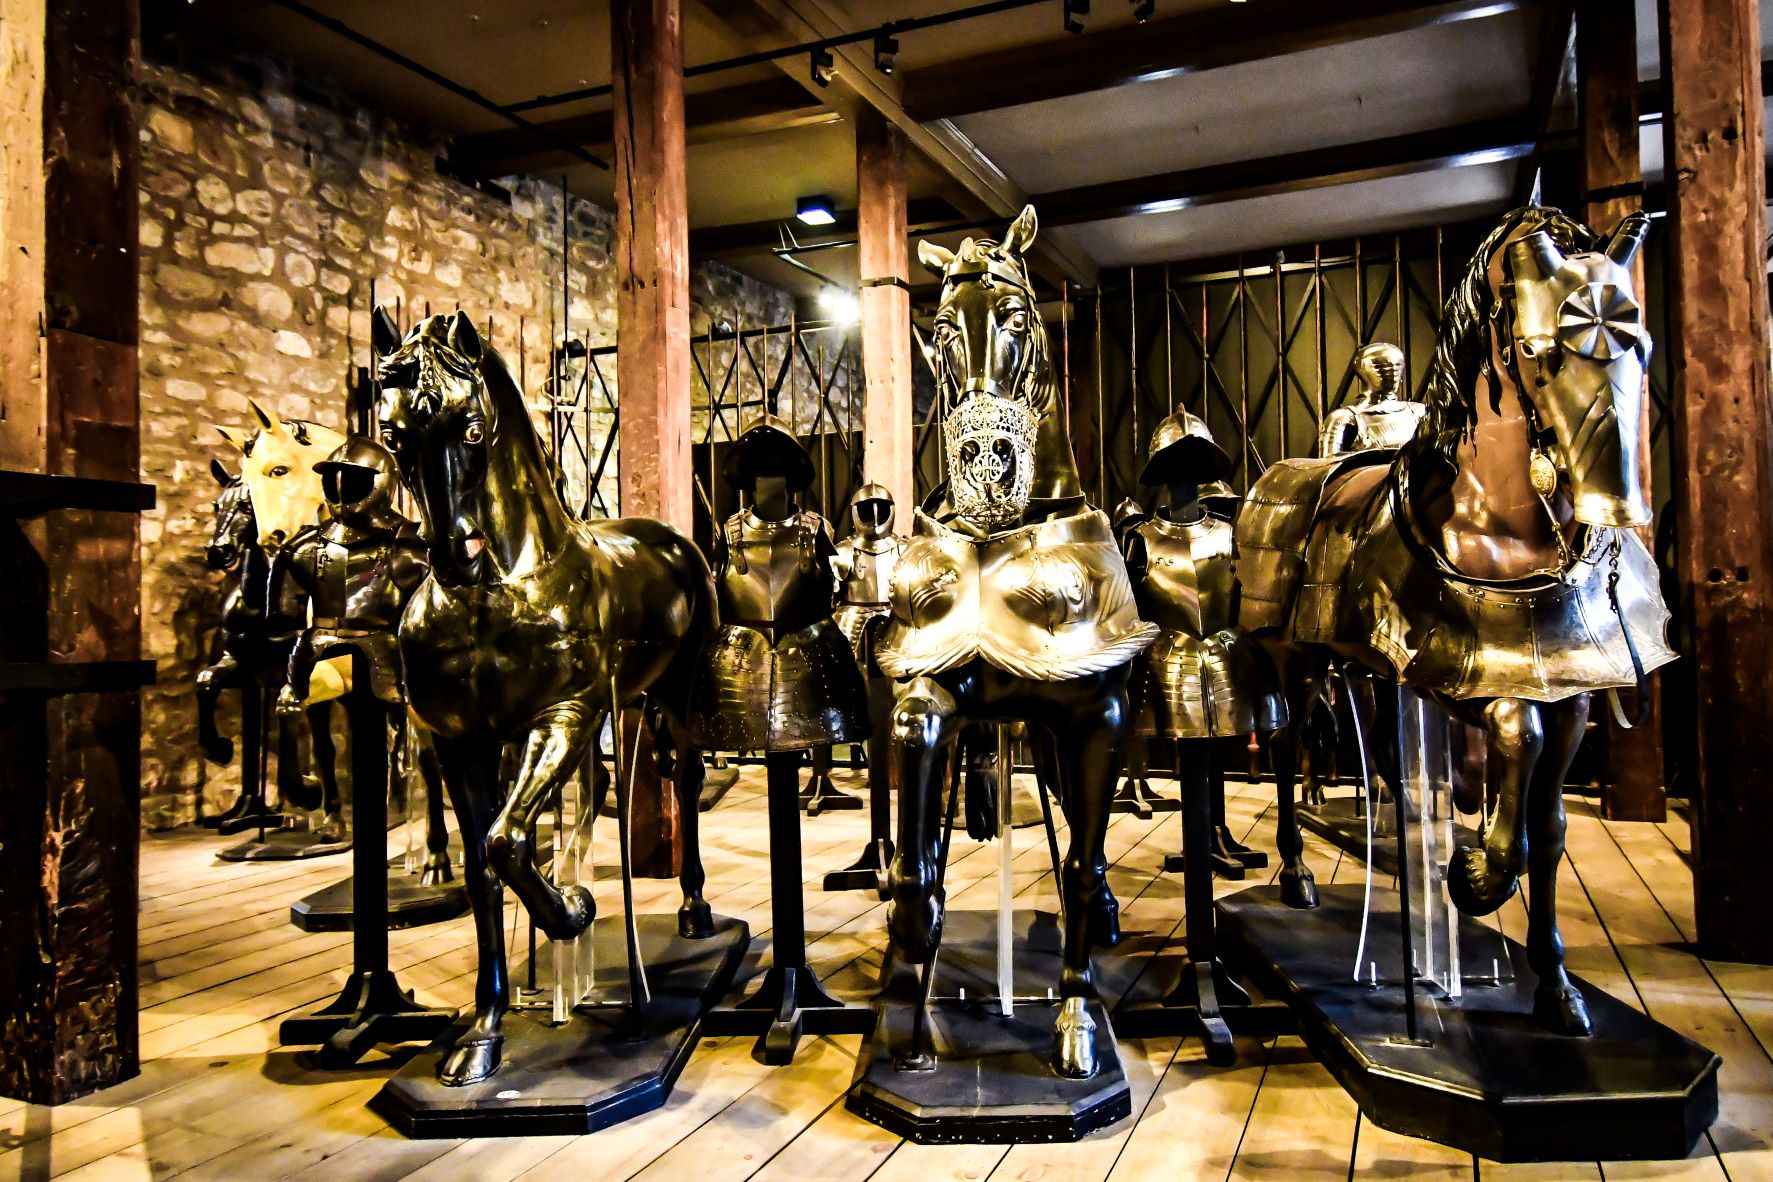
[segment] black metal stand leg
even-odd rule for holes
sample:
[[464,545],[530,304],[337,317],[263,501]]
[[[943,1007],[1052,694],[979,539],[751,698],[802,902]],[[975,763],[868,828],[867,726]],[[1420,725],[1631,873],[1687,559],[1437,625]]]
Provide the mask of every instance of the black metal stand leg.
[[769,1066],[791,1064],[801,1035],[867,1034],[873,1030],[873,1009],[845,1004],[827,994],[807,965],[802,886],[802,856],[800,835],[799,762],[798,752],[775,752],[765,755],[770,842],[773,963],[754,992],[737,1006],[713,1008],[703,1022],[708,1035],[759,1034],[753,1056]]
[[[1212,874],[1231,881],[1244,881],[1248,866],[1266,866],[1266,855],[1248,850],[1259,861],[1247,862],[1223,848],[1218,839],[1218,831],[1223,829],[1223,784],[1222,765],[1214,750],[1218,740],[1181,740],[1176,743],[1179,805],[1182,809],[1183,849],[1166,857],[1162,868],[1165,873],[1186,875],[1191,850],[1204,850]],[[1190,757],[1181,753],[1183,748],[1204,750],[1208,753],[1200,757],[1204,767],[1203,807],[1209,810],[1207,838],[1197,844],[1188,836],[1189,781],[1182,761]]]
[[832,747],[827,746],[813,749],[811,753],[812,774],[807,789],[801,793],[800,800],[808,816],[818,816],[821,812],[860,810],[865,806],[862,799],[838,789],[832,781],[833,757]]
[[822,886],[825,891],[874,890],[883,901],[887,896],[887,874],[893,855],[891,808],[891,782],[889,741],[893,698],[893,682],[883,677],[871,677],[868,682],[868,697],[872,730],[867,746],[870,822],[870,837],[858,857],[846,868],[826,874]]
[[350,719],[355,820],[360,838],[353,848],[354,923],[353,928],[353,975],[337,998],[317,1012],[284,1020],[279,1031],[280,1045],[320,1045],[320,1065],[331,1069],[351,1066],[376,1044],[427,1041],[438,1036],[456,1020],[456,1010],[427,1009],[401,988],[388,964],[387,873],[386,834],[388,781],[387,708],[372,696],[367,661],[355,659],[352,682],[357,687],[346,701]]
[[280,827],[284,819],[268,807],[265,797],[266,761],[268,750],[269,712],[270,699],[258,682],[249,680],[241,685],[241,733],[240,756],[241,793],[234,804],[218,818],[215,828],[220,835],[231,836],[252,828]]
[[1115,1026],[1121,1037],[1200,1036],[1209,1062],[1223,1067],[1236,1061],[1233,1033],[1272,1034],[1289,1028],[1293,1019],[1284,1004],[1253,1005],[1247,992],[1230,978],[1217,957],[1212,862],[1203,854],[1211,845],[1212,816],[1209,743],[1203,740],[1182,740],[1175,745],[1181,793],[1185,859],[1184,880],[1184,942],[1187,956],[1176,984],[1159,1004],[1128,1007],[1116,1015]]

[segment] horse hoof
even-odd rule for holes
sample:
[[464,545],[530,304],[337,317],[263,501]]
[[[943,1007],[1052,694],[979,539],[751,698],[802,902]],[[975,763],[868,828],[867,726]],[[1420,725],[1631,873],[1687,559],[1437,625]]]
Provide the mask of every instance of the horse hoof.
[[1314,877],[1309,869],[1301,867],[1296,869],[1284,868],[1280,874],[1281,898],[1284,904],[1295,909],[1316,909],[1319,905],[1319,897]]
[[1493,873],[1487,853],[1480,847],[1460,846],[1455,851],[1448,866],[1447,887],[1449,896],[1461,913],[1474,916],[1488,915],[1496,911],[1512,898],[1518,888],[1519,875]]
[[1540,1027],[1552,1033],[1572,1037],[1584,1037],[1592,1034],[1592,1026],[1582,994],[1572,985],[1567,983],[1561,986],[1541,985],[1534,993],[1533,1021]]
[[444,1086],[459,1087],[479,1083],[493,1076],[500,1067],[502,1060],[502,1035],[469,1035],[451,1049],[439,1066],[438,1079]]
[[933,891],[895,889],[888,908],[888,935],[892,950],[904,963],[921,964],[927,962],[940,946],[942,926],[942,904]]
[[592,924],[595,914],[595,905],[589,890],[577,884],[568,884],[560,888],[561,903],[558,911],[552,915],[535,917],[538,925],[551,940],[571,940],[585,932]]
[[692,900],[685,900],[678,911],[678,929],[680,937],[687,939],[704,939],[712,937],[715,933],[711,909],[705,900],[697,898]]
[[1069,997],[1064,1000],[1055,1027],[1055,1046],[1052,1066],[1059,1075],[1072,1079],[1088,1079],[1096,1073],[1097,1067],[1094,1044],[1095,1024],[1085,1008],[1085,999],[1081,997]]
[[1122,938],[1118,901],[1105,882],[1092,899],[1089,908],[1089,932],[1092,945],[1101,948],[1114,948]]
[[447,853],[439,852],[428,855],[421,872],[421,886],[435,886],[445,884],[453,881],[453,868]]

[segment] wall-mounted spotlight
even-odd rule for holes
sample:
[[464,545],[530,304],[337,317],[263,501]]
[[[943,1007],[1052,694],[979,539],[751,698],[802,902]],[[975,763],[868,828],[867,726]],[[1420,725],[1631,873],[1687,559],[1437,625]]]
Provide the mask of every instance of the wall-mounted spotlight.
[[827,195],[809,195],[800,197],[797,202],[796,218],[804,224],[812,226],[829,226],[836,222],[834,204]]
[[821,291],[818,297],[818,304],[832,322],[842,325],[856,324],[860,317],[859,299],[856,294],[840,288],[828,287]]
[[1063,9],[1063,26],[1066,32],[1073,34],[1081,34],[1085,31],[1084,18],[1090,13],[1090,0],[1064,0]]
[[895,59],[900,47],[898,39],[883,31],[874,38],[874,62],[876,70],[886,75],[891,75],[895,69]]
[[816,47],[810,51],[810,76],[812,81],[820,87],[827,87],[835,75],[834,58],[830,48]]

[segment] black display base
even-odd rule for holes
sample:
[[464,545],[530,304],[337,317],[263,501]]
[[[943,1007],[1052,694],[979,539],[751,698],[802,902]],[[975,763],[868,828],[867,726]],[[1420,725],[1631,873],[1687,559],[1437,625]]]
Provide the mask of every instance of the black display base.
[[[422,926],[446,921],[465,914],[471,907],[466,890],[460,879],[436,885],[423,884],[418,875],[396,870],[388,874],[388,929],[393,930]],[[353,929],[354,905],[354,878],[348,877],[297,900],[291,907],[290,922],[299,929],[310,932],[349,931]]]
[[205,821],[206,826],[213,828],[222,836],[232,836],[261,828],[269,830],[280,829],[290,822],[290,818],[278,811],[268,807],[261,798],[250,797],[239,801],[228,810],[214,818],[214,824],[210,825]]
[[826,873],[822,881],[822,889],[827,892],[858,890],[874,891],[883,901],[887,896],[887,871],[893,855],[893,847],[890,840],[878,838],[869,841],[858,858],[847,868]]
[[[1257,855],[1263,857],[1263,863],[1250,863],[1228,854],[1214,851],[1210,858],[1214,876],[1231,881],[1243,881],[1247,876],[1247,869],[1259,867],[1266,864],[1265,855]],[[1184,852],[1176,852],[1166,855],[1162,865],[1162,872],[1170,874],[1185,874],[1187,862]]]
[[[1363,903],[1360,884],[1320,886],[1320,908],[1304,913],[1282,904],[1278,887],[1254,887],[1217,903],[1221,954],[1266,993],[1289,1002],[1307,1044],[1374,1123],[1391,1131],[1428,1138],[1497,1161],[1623,1160],[1685,1157],[1717,1115],[1719,1057],[1579,978],[1570,978],[1584,995],[1595,1033],[1573,1039],[1543,1031],[1530,1020],[1534,978],[1521,945],[1506,941],[1516,980],[1500,986],[1468,986],[1461,998],[1451,999],[1425,983],[1417,988],[1419,1029],[1429,1045],[1407,1043],[1397,940],[1398,902],[1395,892],[1376,890],[1366,955],[1377,959],[1378,989],[1349,980]],[[1494,942],[1497,934],[1466,918],[1462,930]]]
[[[1364,815],[1356,811],[1358,795],[1328,797],[1323,804],[1297,810],[1301,827],[1319,836],[1342,851],[1364,860],[1366,856],[1366,821]],[[1385,800],[1374,815],[1375,829],[1373,868],[1381,874],[1395,876],[1398,870],[1394,815],[1394,805]],[[1481,848],[1483,843],[1479,832],[1455,821],[1453,829],[1453,844]],[[1413,825],[1417,817],[1412,809],[1411,820]]]
[[1179,811],[1182,805],[1178,798],[1163,796],[1154,791],[1144,777],[1129,777],[1125,778],[1111,801],[1111,811],[1117,813],[1132,813],[1143,819],[1149,818],[1152,814]]
[[[1087,1081],[1063,1078],[1050,1067],[1059,1000],[1042,997],[1018,998],[1009,1017],[1002,1016],[996,998],[996,914],[992,912],[949,913],[921,1049],[912,1045],[920,979],[916,966],[897,966],[892,984],[877,1003],[880,1016],[866,1060],[845,1101],[848,1110],[917,1144],[1004,1144],[1073,1142],[1129,1117],[1131,1110],[1130,1090],[1108,1014],[1099,1001],[1089,1001],[1098,1069]],[[1016,980],[1020,989],[1034,994],[1059,981],[1062,934],[1052,914],[1018,910],[1014,916]],[[934,1068],[901,1071],[898,1061],[934,1046]]]
[[815,817],[824,812],[863,810],[867,802],[861,797],[847,793],[839,789],[827,778],[822,778],[815,775],[808,789],[801,795],[801,804],[804,811],[809,817]]
[[704,783],[698,798],[698,812],[709,812],[723,799],[726,794],[736,783],[739,776],[739,768],[730,765],[724,768],[708,768],[705,773]]
[[401,989],[392,971],[381,969],[353,975],[337,999],[311,1014],[285,1019],[279,1027],[279,1044],[286,1046],[318,1045],[321,1067],[339,1069],[355,1065],[374,1045],[432,1041],[458,1019],[456,1009],[431,1009],[418,1004],[411,994]]
[[704,1011],[728,989],[750,939],[744,921],[716,916],[714,936],[694,941],[678,936],[675,915],[638,916],[639,938],[652,1001],[639,1019],[629,1006],[623,917],[615,916],[594,923],[594,962],[610,987],[599,992],[611,1000],[577,1006],[569,1023],[555,1027],[537,1012],[513,1011],[504,1018],[504,1062],[492,1078],[471,1086],[447,1087],[436,1079],[437,1064],[463,1025],[450,1029],[436,1047],[411,1059],[376,1095],[371,1107],[405,1135],[416,1137],[549,1136],[587,1134],[658,1108],[665,1103],[696,1042]]
[[267,829],[261,840],[258,836],[217,852],[218,859],[229,862],[286,861],[307,859],[333,855],[350,851],[353,847],[350,837],[340,840],[325,840],[312,830],[280,829]]

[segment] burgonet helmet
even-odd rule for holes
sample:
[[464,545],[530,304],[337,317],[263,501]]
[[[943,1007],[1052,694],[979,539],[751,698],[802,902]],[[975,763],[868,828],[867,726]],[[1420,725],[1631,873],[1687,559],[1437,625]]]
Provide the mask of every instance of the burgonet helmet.
[[723,475],[729,485],[744,492],[753,492],[758,477],[783,476],[790,492],[801,492],[814,481],[815,471],[810,457],[784,421],[775,415],[766,413],[748,425],[730,451],[723,466]]
[[[883,485],[877,482],[868,482],[854,494],[850,503],[852,525],[856,531],[870,537],[878,537],[890,533],[896,514],[895,501],[890,491]],[[876,507],[878,520],[868,520],[868,515],[862,511],[869,506]]]
[[1178,410],[1160,423],[1151,437],[1147,461],[1139,477],[1141,484],[1157,486],[1187,480],[1204,485],[1229,475],[1231,460],[1214,439],[1204,420],[1186,410]]
[[1234,520],[1243,499],[1224,480],[1216,480],[1201,486],[1199,494],[1199,500],[1209,513],[1227,520]]

